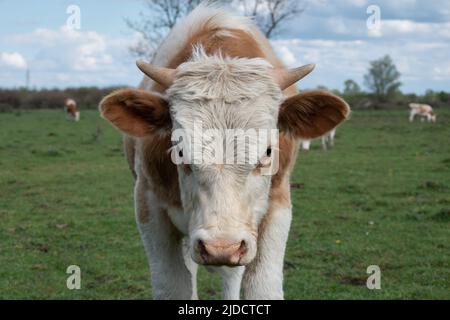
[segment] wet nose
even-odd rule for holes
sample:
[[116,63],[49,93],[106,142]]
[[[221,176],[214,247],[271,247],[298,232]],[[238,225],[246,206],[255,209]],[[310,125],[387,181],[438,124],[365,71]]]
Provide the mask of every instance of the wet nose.
[[208,241],[198,240],[197,245],[197,249],[205,265],[220,265],[235,266],[239,265],[241,258],[245,255],[246,251],[246,244],[244,240],[236,242],[237,241],[217,240],[212,240]]

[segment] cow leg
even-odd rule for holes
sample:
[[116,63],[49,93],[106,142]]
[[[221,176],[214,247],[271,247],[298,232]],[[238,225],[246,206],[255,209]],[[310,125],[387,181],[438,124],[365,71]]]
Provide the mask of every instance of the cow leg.
[[303,150],[308,150],[310,149],[310,145],[311,141],[309,140],[304,140],[301,142],[301,146]]
[[157,206],[158,200],[152,192],[148,190],[148,185],[144,182],[142,178],[138,178],[135,188],[135,198],[136,220],[150,265],[151,275],[152,291],[153,299],[189,299],[197,297],[193,286],[194,276],[186,265],[184,254],[182,236],[172,223],[167,213],[167,211]]
[[222,295],[224,300],[240,300],[240,291],[243,273],[244,273],[245,267],[241,266],[238,267],[232,267],[234,268],[226,267],[220,267],[219,269],[222,279]]
[[409,121],[412,122],[413,122],[415,114],[416,113],[412,111],[411,110],[410,115]]
[[330,132],[329,139],[329,148],[333,148],[334,146],[334,140],[336,132],[336,130],[334,129]]
[[326,136],[322,136],[321,141],[322,145],[322,149],[325,150],[327,150],[327,136],[325,135]]
[[290,205],[282,207],[272,205],[267,215],[261,223],[258,238],[258,251],[254,261],[247,265],[244,275],[243,284],[244,295],[246,299],[258,300],[261,299],[271,299],[275,300],[284,298],[283,287],[283,266],[285,249],[291,222],[292,213]]

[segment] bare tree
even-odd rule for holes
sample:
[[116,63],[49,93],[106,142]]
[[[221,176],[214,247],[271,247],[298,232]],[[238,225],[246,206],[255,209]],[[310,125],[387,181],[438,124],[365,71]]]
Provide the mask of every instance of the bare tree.
[[[140,12],[138,20],[125,19],[128,26],[140,34],[140,40],[130,48],[131,53],[137,56],[146,57],[151,57],[163,39],[178,20],[186,15],[199,4],[203,1],[201,0],[144,0],[146,10]],[[302,13],[306,7],[305,1],[299,0],[216,0],[216,2],[228,3],[237,8],[245,15],[253,18],[267,38],[273,37],[284,23]]]
[[138,20],[124,19],[129,28],[139,33],[140,37],[139,41],[134,45],[129,48],[132,54],[142,57],[148,57],[152,55],[163,39],[176,23],[178,20],[186,15],[203,0],[144,0],[145,10],[140,12]]
[[288,21],[304,12],[306,8],[306,2],[299,0],[234,0],[232,1],[240,7],[246,16],[252,17],[266,37],[270,39],[278,32],[283,24]]

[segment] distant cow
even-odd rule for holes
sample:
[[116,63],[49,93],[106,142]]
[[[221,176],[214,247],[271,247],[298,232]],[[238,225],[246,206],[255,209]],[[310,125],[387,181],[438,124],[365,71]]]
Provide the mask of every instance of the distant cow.
[[[322,136],[321,140],[322,144],[322,148],[325,150],[332,148],[334,145],[334,139],[336,131],[336,128],[335,128]],[[310,148],[311,140],[303,140],[301,143],[301,149],[304,150],[309,150]]]
[[72,121],[79,121],[80,116],[80,112],[78,111],[77,110],[77,106],[75,100],[71,99],[66,99],[64,109],[66,115],[66,119]]
[[436,122],[436,115],[433,110],[433,109],[430,105],[424,104],[410,103],[409,105],[410,109],[410,113],[409,122],[413,122],[415,116],[417,115],[422,116],[420,117],[426,117],[428,122]]

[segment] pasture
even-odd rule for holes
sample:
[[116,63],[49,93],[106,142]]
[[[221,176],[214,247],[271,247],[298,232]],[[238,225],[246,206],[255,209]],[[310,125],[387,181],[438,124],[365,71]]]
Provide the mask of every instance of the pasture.
[[[407,121],[409,109],[378,111],[355,111],[350,120],[337,130],[335,149],[325,152],[321,150],[319,141],[313,143],[311,152],[301,152],[292,180],[305,186],[292,190],[294,216],[287,248],[285,264],[285,297],[289,299],[450,299],[450,109],[437,109],[438,122],[434,124]],[[133,181],[122,152],[121,136],[94,111],[82,111],[80,123],[66,122],[62,111],[43,110],[0,113],[0,299],[146,299],[151,297],[148,265],[134,219],[132,194]],[[199,295],[202,299],[219,298],[220,284],[218,276],[200,268]],[[67,290],[66,285],[66,267],[74,264],[81,267],[82,285],[81,290]],[[381,290],[367,290],[366,285],[366,267],[377,264],[381,269]]]

